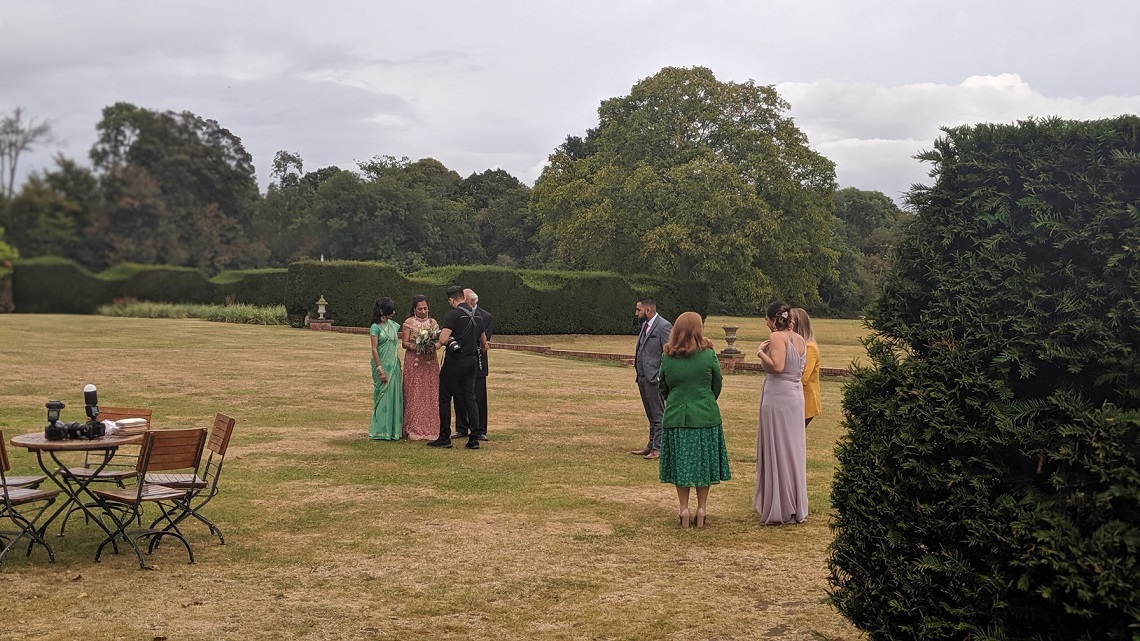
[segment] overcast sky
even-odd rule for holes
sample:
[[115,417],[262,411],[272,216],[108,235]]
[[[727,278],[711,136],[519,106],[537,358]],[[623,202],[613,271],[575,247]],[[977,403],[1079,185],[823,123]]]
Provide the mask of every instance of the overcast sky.
[[263,188],[276,150],[299,152],[308,171],[332,164],[348,168],[375,155],[436,159],[463,175],[500,167],[530,184],[538,177],[549,153],[569,134],[580,135],[596,124],[599,101],[628,94],[633,84],[667,66],[706,66],[721,80],[775,85],[814,148],[836,162],[839,185],[878,190],[898,199],[913,182],[925,182],[928,168],[911,157],[931,144],[943,126],[1050,116],[1085,119],[1140,112],[1140,73],[1136,69],[1140,0],[985,0],[926,2],[911,0],[687,0],[590,0],[338,1],[256,0],[191,2],[0,0],[0,112],[17,106],[54,124],[57,140],[21,160],[23,170],[45,169],[56,151],[85,162],[102,108],[121,100],[155,110],[187,110],[215,120],[241,138],[253,156]]

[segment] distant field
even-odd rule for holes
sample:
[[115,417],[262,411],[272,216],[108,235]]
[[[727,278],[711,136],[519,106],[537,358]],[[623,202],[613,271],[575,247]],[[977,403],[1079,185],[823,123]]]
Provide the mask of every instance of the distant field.
[[[820,319],[812,321],[821,352],[821,365],[825,367],[846,368],[853,362],[866,360],[864,349],[860,341],[868,332],[862,321],[842,319]],[[633,355],[637,338],[633,336],[555,335],[496,335],[495,342],[544,345],[560,349],[591,351]],[[758,362],[755,353],[760,343],[767,339],[769,332],[762,317],[745,317],[708,316],[705,322],[705,332],[718,352],[725,347],[723,327],[727,325],[738,326],[736,347],[744,353],[746,362]]]

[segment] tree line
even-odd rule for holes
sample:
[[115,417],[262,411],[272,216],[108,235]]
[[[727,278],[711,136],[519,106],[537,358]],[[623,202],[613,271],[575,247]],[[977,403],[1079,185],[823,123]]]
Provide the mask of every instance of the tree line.
[[462,176],[431,157],[415,161],[379,155],[348,170],[333,166],[307,170],[300,154],[281,150],[273,158],[270,183],[264,194],[258,189],[252,159],[238,136],[214,121],[189,112],[157,111],[122,102],[104,108],[87,165],[57,154],[53,167],[31,173],[17,191],[12,184],[19,153],[51,136],[45,122],[24,119],[18,108],[0,124],[0,151],[10,176],[0,191],[0,237],[24,257],[61,254],[97,271],[121,262],[190,266],[207,270],[283,266],[297,259],[319,257],[390,262],[407,274],[429,266],[491,264],[514,267],[613,271],[622,274],[661,274],[709,282],[713,310],[748,314],[771,298],[785,298],[824,314],[853,315],[866,306],[886,263],[888,250],[907,216],[883,193],[836,187],[833,163],[810,148],[806,137],[786,114],[789,107],[771,86],[718,81],[709,69],[666,68],[633,86],[630,94],[601,102],[597,127],[560,143],[533,188],[499,168]]

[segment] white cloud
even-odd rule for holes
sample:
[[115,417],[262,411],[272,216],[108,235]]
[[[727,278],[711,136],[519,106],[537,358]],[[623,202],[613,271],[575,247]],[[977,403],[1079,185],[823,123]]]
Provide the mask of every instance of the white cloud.
[[813,147],[836,162],[838,179],[841,185],[882,191],[897,199],[913,182],[925,182],[929,167],[910,158],[914,154],[929,147],[941,133],[940,128],[989,122],[1010,123],[1032,117],[1057,116],[1070,119],[1096,119],[1140,112],[1140,96],[1052,97],[1036,90],[1016,73],[969,76],[957,84],[920,83],[895,86],[827,80],[808,83],[783,83],[776,88],[792,104],[791,114],[809,137]]

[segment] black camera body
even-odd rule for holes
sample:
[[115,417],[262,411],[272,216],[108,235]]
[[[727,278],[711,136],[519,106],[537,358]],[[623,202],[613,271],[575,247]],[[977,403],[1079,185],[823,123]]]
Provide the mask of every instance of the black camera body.
[[453,337],[447,341],[446,346],[449,351],[457,355],[462,349],[462,344]]
[[106,428],[102,422],[90,421],[86,423],[53,421],[45,427],[45,438],[49,441],[84,439],[95,439],[105,435]]
[[87,413],[91,418],[85,423],[72,422],[68,423],[59,421],[61,410],[67,406],[58,400],[51,400],[44,405],[47,410],[47,424],[44,429],[45,440],[56,441],[78,439],[93,439],[105,436],[106,426],[94,418],[98,415],[97,401],[87,403]]

